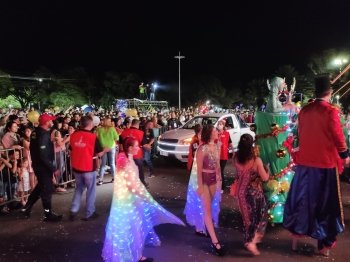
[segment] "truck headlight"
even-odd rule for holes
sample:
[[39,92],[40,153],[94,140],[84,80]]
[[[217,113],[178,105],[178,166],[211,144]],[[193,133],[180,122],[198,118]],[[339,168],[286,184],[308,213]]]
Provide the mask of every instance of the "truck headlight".
[[182,140],[178,143],[181,145],[190,145],[190,143],[192,140],[192,138],[189,138]]

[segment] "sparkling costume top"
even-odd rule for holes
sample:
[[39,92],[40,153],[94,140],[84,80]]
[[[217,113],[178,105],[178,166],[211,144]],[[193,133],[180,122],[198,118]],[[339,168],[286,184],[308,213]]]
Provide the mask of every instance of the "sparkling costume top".
[[205,154],[203,161],[203,165],[202,169],[211,170],[217,170],[218,166],[217,167],[219,158],[220,160],[219,150],[211,151],[206,143],[201,147],[202,152],[206,153]]
[[124,153],[120,153],[117,162],[117,169],[114,184],[114,191],[110,214],[106,227],[106,235],[102,252],[102,256],[105,261],[116,262],[137,262],[141,257],[145,243],[149,243],[159,247],[160,241],[153,229],[154,226],[165,223],[172,223],[185,226],[182,221],[171,213],[167,211],[154,200],[141,182],[138,175],[138,169],[131,155],[128,158]]
[[[198,188],[197,163],[197,160],[195,156],[192,168],[188,187],[186,204],[184,212],[187,221],[191,226],[195,226],[196,230],[200,231],[207,232],[204,221],[204,213],[202,204],[201,199],[196,192]],[[205,152],[205,156],[203,160],[203,169],[209,169],[213,170],[217,169],[217,162],[219,158],[219,153],[215,154],[209,153],[207,156],[208,149],[208,145],[203,145],[200,149]],[[221,184],[217,183],[217,189],[214,198],[212,202],[212,217],[214,226],[218,226],[220,209],[221,193],[220,195]]]

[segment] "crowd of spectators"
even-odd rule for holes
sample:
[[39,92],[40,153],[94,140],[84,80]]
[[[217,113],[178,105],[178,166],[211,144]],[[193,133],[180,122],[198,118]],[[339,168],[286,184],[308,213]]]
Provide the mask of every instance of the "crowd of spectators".
[[[53,177],[56,192],[65,192],[66,190],[62,184],[71,178],[70,169],[68,144],[72,133],[79,128],[79,123],[81,116],[88,114],[99,120],[95,123],[94,131],[106,144],[113,143],[112,150],[101,159],[99,163],[100,168],[98,172],[100,180],[98,181],[103,181],[103,177],[105,172],[114,172],[115,168],[115,160],[120,150],[119,145],[119,140],[122,136],[123,130],[131,128],[133,119],[139,119],[139,130],[145,133],[141,145],[145,145],[143,149],[143,156],[150,171],[149,179],[155,176],[151,159],[156,157],[156,148],[155,144],[157,136],[170,129],[175,129],[179,127],[195,116],[208,113],[224,113],[233,112],[250,124],[254,121],[254,111],[236,110],[216,110],[209,108],[194,108],[190,107],[181,111],[175,109],[154,111],[143,111],[138,108],[137,115],[133,117],[127,116],[121,112],[108,110],[93,112],[87,112],[69,107],[66,111],[55,112],[53,108],[49,109],[46,113],[57,116],[51,131],[51,137],[55,147],[55,160],[57,168],[61,171],[59,176]],[[26,198],[24,193],[30,193],[33,189],[35,185],[35,175],[31,166],[31,158],[29,150],[30,142],[30,135],[37,123],[31,123],[27,118],[27,114],[34,109],[32,108],[28,111],[20,109],[0,109],[0,148],[1,152],[0,163],[0,209],[1,213],[7,213],[13,207],[20,204],[25,205]],[[106,131],[112,127],[115,131],[110,137],[111,142],[105,138]],[[6,205],[1,205],[1,203],[13,200],[18,200]],[[67,185],[69,186],[75,186],[73,182]],[[98,182],[101,186],[103,182]],[[19,192],[19,185],[21,189]]]

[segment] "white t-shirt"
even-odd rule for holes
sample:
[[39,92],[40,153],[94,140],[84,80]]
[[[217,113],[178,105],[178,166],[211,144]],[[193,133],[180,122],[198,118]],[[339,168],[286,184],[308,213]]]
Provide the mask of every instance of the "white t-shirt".
[[350,121],[347,121],[346,123],[346,127],[348,130],[348,135],[350,135]]

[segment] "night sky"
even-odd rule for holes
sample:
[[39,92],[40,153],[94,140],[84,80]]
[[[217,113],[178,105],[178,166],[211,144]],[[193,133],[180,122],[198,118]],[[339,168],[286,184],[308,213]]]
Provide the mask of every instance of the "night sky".
[[306,65],[310,56],[328,48],[350,47],[350,1],[344,1],[164,1],[2,1],[0,8],[1,37],[0,42],[0,69],[15,74],[31,74],[42,65],[55,71],[63,67],[82,66],[92,75],[112,70],[135,72],[142,78],[163,82],[178,79],[178,61],[174,58],[179,52],[186,57],[181,63],[181,73],[184,77],[196,74],[215,75],[228,89],[236,80],[247,81],[260,77],[268,77],[280,66],[288,64],[295,66],[300,73],[308,71]]

